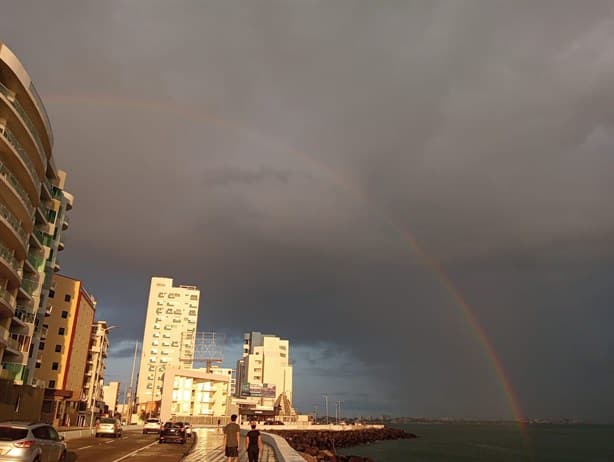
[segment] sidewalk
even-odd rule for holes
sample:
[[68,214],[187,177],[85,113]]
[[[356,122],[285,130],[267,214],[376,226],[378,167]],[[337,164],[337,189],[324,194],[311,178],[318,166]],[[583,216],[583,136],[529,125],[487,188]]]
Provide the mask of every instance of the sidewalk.
[[[223,439],[223,434],[215,428],[195,428],[194,431],[197,436],[197,440],[193,449],[181,462],[226,462],[226,457],[224,456]],[[261,455],[258,462],[277,462],[275,455],[271,447],[265,444]],[[239,452],[239,462],[247,462],[247,455],[244,449],[244,436],[240,440],[241,444]]]

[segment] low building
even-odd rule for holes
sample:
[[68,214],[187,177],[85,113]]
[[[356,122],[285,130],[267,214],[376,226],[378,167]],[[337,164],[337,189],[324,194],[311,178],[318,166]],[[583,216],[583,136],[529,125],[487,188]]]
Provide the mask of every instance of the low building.
[[115,414],[120,412],[118,405],[118,400],[120,385],[120,383],[116,381],[113,381],[103,386],[103,398],[104,402],[105,412],[111,416],[115,415]]
[[172,419],[190,421],[194,423],[213,423],[206,420],[227,415],[227,406],[230,398],[232,370],[220,368],[202,369],[190,369],[166,368],[164,379],[160,412],[160,418],[164,421]]

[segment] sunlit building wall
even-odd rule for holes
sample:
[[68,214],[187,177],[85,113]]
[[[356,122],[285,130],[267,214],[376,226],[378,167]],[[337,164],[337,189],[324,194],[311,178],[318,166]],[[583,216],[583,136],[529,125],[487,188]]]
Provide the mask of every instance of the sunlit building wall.
[[152,277],[150,286],[137,387],[137,403],[148,403],[155,402],[160,400],[165,371],[169,368],[191,368],[193,363],[195,338],[198,315],[200,292],[196,286],[181,285],[177,287],[173,287],[173,278]]
[[186,369],[168,368],[165,373],[160,412],[160,418],[164,421],[174,418],[178,420],[183,420],[187,417],[212,416],[225,416],[230,393],[232,369],[214,368],[209,372],[205,369]]

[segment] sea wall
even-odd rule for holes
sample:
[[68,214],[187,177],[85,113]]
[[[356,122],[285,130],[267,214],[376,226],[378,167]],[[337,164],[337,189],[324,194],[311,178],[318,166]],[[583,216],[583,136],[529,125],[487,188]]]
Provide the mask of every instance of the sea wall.
[[337,448],[357,446],[383,440],[417,438],[414,434],[398,429],[385,427],[381,428],[370,428],[351,430],[334,431],[324,430],[278,430],[266,429],[268,433],[276,434],[284,438],[292,448],[301,453],[308,462],[318,462],[322,461],[331,462],[347,461],[352,462],[367,462],[371,459],[354,456],[348,456],[334,455]]

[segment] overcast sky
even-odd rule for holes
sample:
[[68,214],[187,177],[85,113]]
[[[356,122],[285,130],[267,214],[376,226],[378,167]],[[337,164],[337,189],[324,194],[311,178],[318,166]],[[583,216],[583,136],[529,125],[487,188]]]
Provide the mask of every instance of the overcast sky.
[[[0,18],[0,37],[25,64],[45,102],[54,128],[56,165],[68,172],[67,189],[76,196],[61,258],[62,273],[82,280],[98,301],[98,317],[122,327],[112,331],[108,378],[127,382],[134,342],[142,339],[150,276],[167,276],[202,289],[198,330],[226,333],[226,364],[238,358],[242,333],[255,330],[290,339],[295,367],[295,404],[302,412],[323,411],[323,392],[350,414],[512,418],[500,378],[477,333],[431,263],[438,262],[475,315],[494,348],[524,414],[534,417],[571,417],[614,422],[614,7],[611,1],[293,1],[4,1]],[[410,245],[415,237],[423,252]]]

